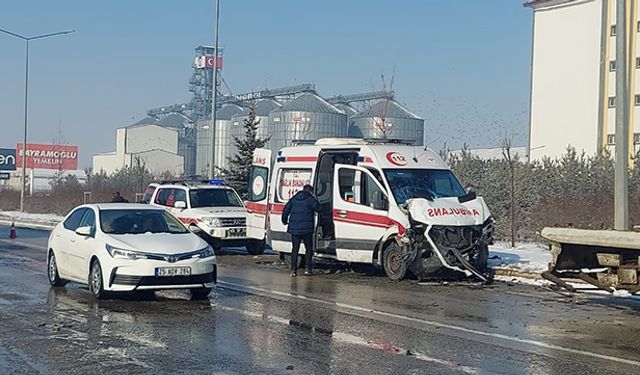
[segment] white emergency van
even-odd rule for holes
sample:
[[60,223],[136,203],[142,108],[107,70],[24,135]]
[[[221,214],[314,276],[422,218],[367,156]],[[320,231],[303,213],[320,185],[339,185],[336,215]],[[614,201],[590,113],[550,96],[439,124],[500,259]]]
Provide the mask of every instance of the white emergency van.
[[493,241],[493,220],[483,199],[465,190],[444,161],[434,152],[425,147],[391,142],[368,141],[361,139],[320,139],[312,145],[302,145],[284,148],[275,155],[268,149],[259,149],[255,151],[249,179],[247,226],[248,236],[269,244],[288,261],[302,261],[291,259],[290,237],[281,219],[283,209],[288,200],[307,183],[313,185],[321,208],[314,237],[315,256],[346,262],[372,264],[382,266],[389,279],[399,280],[411,273],[422,279],[452,276],[453,271],[487,280],[488,245]]
[[152,184],[146,189],[152,193],[148,200],[149,204],[165,208],[180,220],[186,227],[203,238],[214,248],[244,246],[250,254],[256,255],[264,252],[264,241],[248,238],[246,228],[246,208],[235,190],[225,184],[223,180],[184,180],[166,181],[160,184]]

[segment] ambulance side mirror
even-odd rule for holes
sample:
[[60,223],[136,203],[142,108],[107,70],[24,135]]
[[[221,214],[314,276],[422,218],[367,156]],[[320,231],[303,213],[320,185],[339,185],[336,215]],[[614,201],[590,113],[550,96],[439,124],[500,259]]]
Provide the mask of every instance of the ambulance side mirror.
[[376,209],[377,210],[388,210],[388,200],[386,196],[383,193],[379,191],[375,191],[372,195],[372,208]]

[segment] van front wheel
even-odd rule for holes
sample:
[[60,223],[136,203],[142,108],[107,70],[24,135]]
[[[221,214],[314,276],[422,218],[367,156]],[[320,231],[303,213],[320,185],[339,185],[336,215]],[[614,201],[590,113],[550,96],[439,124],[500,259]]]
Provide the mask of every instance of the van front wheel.
[[388,278],[394,281],[399,281],[406,277],[408,268],[408,265],[404,257],[401,249],[395,242],[391,242],[385,249],[383,255],[383,267]]

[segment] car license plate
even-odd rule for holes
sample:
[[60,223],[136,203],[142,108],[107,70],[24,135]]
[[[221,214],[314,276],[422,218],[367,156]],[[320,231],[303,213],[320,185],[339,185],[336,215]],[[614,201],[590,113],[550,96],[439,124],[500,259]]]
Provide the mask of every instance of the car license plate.
[[186,276],[191,275],[191,267],[156,267],[155,270],[155,275],[160,277],[171,276]]
[[235,228],[227,230],[227,236],[230,237],[245,237],[246,235],[246,229],[242,228]]

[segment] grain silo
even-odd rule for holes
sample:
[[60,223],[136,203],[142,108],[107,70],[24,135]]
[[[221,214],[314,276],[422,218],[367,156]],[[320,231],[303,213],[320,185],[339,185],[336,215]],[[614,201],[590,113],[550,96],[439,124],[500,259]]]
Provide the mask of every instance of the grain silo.
[[[268,124],[269,122],[269,114],[273,111],[280,108],[283,105],[272,99],[269,98],[265,99],[260,99],[254,102],[255,108],[256,120],[260,121],[257,131],[257,137],[261,138],[265,138],[270,136]],[[249,115],[250,110],[249,106],[252,104],[247,104],[247,107],[240,113],[233,116],[231,120],[234,126],[234,130],[238,130],[236,136],[242,136],[243,128],[243,122]],[[264,147],[269,147],[269,143]]]
[[178,113],[172,113],[157,121],[157,125],[167,128],[176,129],[179,135],[178,142],[178,154],[184,157],[184,175],[190,175],[194,173],[196,166],[196,139],[193,122],[185,115]]
[[[226,104],[216,112],[215,163],[218,168],[226,168],[227,164],[227,158],[233,156],[236,151],[234,143],[233,135],[237,134],[231,118],[241,112],[243,108],[234,104]],[[208,175],[209,171],[210,161],[212,156],[211,141],[212,132],[211,125],[211,117],[208,116],[197,122],[197,151],[196,174],[203,175]]]
[[305,93],[286,103],[281,107],[271,112],[269,116],[269,132],[272,138],[268,147],[275,151],[283,147],[290,146],[297,141],[314,141],[321,138],[330,137],[344,137],[347,133],[347,115],[342,111],[317,95],[310,93]]
[[391,139],[414,143],[417,145],[423,145],[424,129],[424,120],[413,113],[403,106],[393,100],[383,99],[372,106],[357,114],[350,117],[348,133],[348,137],[371,139]]

